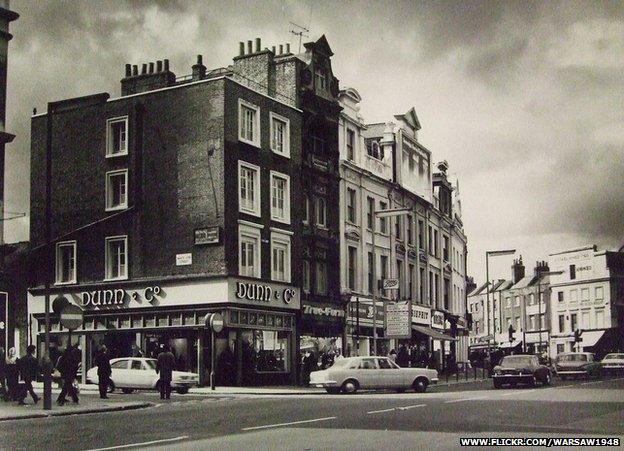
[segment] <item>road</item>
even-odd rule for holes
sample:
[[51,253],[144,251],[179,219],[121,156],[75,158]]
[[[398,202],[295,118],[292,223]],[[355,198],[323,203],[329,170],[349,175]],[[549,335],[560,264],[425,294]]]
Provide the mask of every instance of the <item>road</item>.
[[151,408],[132,411],[0,422],[0,444],[7,449],[52,449],[83,450],[134,445],[181,449],[373,449],[458,448],[459,437],[517,437],[624,436],[624,378],[604,381],[558,381],[551,387],[493,390],[489,383],[468,384],[464,387],[434,388],[423,394],[381,392],[340,395],[265,396],[255,395],[216,397],[208,395],[174,395],[171,401],[161,402],[155,393],[142,393],[127,395],[123,399],[147,399],[157,404]]

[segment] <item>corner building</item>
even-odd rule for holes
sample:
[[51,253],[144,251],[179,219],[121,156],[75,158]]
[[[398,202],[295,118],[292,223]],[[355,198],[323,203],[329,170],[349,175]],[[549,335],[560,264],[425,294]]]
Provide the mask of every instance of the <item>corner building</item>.
[[[289,53],[261,50],[259,39],[242,46],[232,66],[208,71],[200,55],[189,76],[176,77],[166,60],[126,67],[119,98],[104,93],[50,103],[46,113],[32,116],[31,173],[31,231],[34,279],[28,294],[31,340],[42,350],[44,326],[44,278],[47,273],[52,284],[51,302],[61,295],[84,310],[84,324],[72,335],[83,351],[83,368],[89,368],[98,346],[105,343],[113,356],[155,356],[164,344],[171,345],[180,369],[198,372],[202,383],[207,383],[210,366],[210,333],[203,322],[207,313],[222,312],[226,325],[215,339],[217,383],[221,385],[293,384],[297,378],[302,276],[301,267],[304,193],[302,177],[302,131],[308,127],[297,94],[300,59],[288,70]],[[45,216],[46,182],[51,184],[52,224],[51,265],[45,265]],[[52,315],[52,360],[66,346],[68,338],[56,315]],[[52,177],[46,180],[46,142],[51,145]],[[264,70],[273,71],[270,78],[262,76]]]

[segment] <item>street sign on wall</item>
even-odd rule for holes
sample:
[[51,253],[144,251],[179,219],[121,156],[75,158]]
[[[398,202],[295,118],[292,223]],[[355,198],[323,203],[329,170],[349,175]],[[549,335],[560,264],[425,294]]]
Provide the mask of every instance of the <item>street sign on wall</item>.
[[395,303],[385,303],[385,338],[411,338],[411,317],[410,306],[408,302],[399,302]]
[[394,289],[398,289],[399,287],[399,279],[397,278],[385,278],[387,279],[382,279],[382,289],[387,290]]
[[8,303],[8,294],[5,292],[0,292],[0,345],[6,352],[7,348],[8,340],[8,312],[9,308]]

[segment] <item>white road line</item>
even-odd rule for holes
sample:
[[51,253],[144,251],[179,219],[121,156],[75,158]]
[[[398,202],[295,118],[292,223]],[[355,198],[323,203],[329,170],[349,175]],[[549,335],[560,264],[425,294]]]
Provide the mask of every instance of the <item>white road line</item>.
[[443,403],[455,403],[460,402],[477,400],[486,399],[486,397],[474,397],[470,398],[467,398],[451,400],[446,401]]
[[556,386],[551,388],[567,388],[572,387],[575,385],[573,384],[568,384],[570,385]]
[[396,408],[399,410],[406,410],[414,408],[423,407],[427,406],[425,405],[427,404],[420,404],[418,405],[404,406]]
[[338,418],[336,417],[324,417],[326,418],[321,418],[306,420],[275,424],[243,428],[241,429],[244,431],[263,429],[293,425],[300,424],[330,420]]
[[536,391],[534,389],[532,390],[515,391],[508,393],[503,394],[500,396],[510,396],[518,394],[523,394],[528,393]]
[[396,409],[394,408],[388,408],[390,409],[385,409],[381,410],[371,411],[367,412],[367,414],[372,414],[388,412],[393,411]]
[[101,451],[118,449],[135,447],[144,446],[162,443],[177,441],[184,440],[190,437],[185,435],[186,436],[181,436],[173,438],[157,440],[146,442],[136,443],[102,448],[92,449],[88,451]]

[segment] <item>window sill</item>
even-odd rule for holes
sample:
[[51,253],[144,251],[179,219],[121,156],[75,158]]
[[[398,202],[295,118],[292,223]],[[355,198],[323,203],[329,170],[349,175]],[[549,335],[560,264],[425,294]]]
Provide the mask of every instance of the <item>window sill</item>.
[[289,159],[291,158],[290,153],[290,149],[284,152],[280,152],[272,148],[271,149],[272,153],[279,156]]
[[276,217],[272,215],[271,218],[272,221],[287,225],[291,225],[290,218],[283,219],[281,218]]
[[77,283],[76,279],[71,281],[63,282],[58,282],[58,281],[53,284],[56,286],[62,286],[78,284]]
[[127,151],[116,153],[107,153],[105,156],[106,159],[109,159],[119,157],[128,156],[128,151],[126,150]]
[[238,138],[240,142],[256,147],[260,149],[261,147],[260,143],[258,142],[248,140],[240,136]]
[[118,211],[127,210],[128,208],[127,204],[125,205],[123,205],[111,207],[106,207],[105,210],[107,212],[111,212]]
[[290,278],[282,280],[281,279],[277,279],[272,276],[271,279],[272,282],[287,284],[290,284],[291,282]]
[[244,210],[246,209],[239,208],[239,213],[240,213],[256,217],[260,218],[261,217],[261,213],[258,211]]
[[102,280],[105,282],[121,281],[128,280],[128,275],[120,277],[112,278],[107,277]]

